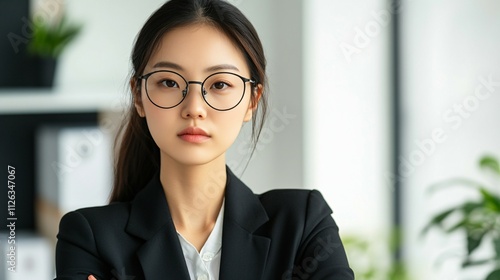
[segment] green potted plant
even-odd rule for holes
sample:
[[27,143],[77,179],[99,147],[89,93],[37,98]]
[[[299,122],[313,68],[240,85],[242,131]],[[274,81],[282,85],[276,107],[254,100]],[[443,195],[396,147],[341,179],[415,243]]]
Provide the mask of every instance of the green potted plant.
[[379,242],[369,241],[366,237],[356,236],[347,236],[342,238],[349,261],[350,265],[354,272],[356,280],[412,280],[403,261],[394,259],[394,255],[401,243],[400,241],[401,235],[399,231],[394,230],[389,238],[379,238]]
[[37,23],[36,20],[33,24],[33,35],[28,45],[28,52],[31,56],[33,64],[32,66],[31,73],[33,86],[48,87],[52,87],[54,79],[58,58],[69,43],[81,32],[81,25],[72,24],[68,23],[67,19],[64,16],[60,21],[55,24],[51,24],[47,22]]
[[[462,263],[464,269],[470,267],[490,264],[492,268],[485,280],[496,280],[500,279],[500,196],[498,192],[500,188],[488,188],[483,184],[471,179],[463,178],[455,178],[437,184],[431,187],[432,192],[445,188],[458,186],[471,188],[477,192],[478,199],[472,199],[464,202],[439,213],[433,217],[424,229],[422,234],[426,234],[431,228],[438,228],[448,234],[460,231],[465,232],[465,238],[464,242],[467,248],[467,253]],[[500,167],[499,162],[494,156],[485,156],[480,159],[479,164],[480,168],[492,172],[496,177],[500,178]],[[482,259],[474,258],[472,255],[479,247],[483,243],[487,244],[493,248],[494,254],[489,257]],[[457,222],[451,223],[449,221],[458,216],[460,217]]]

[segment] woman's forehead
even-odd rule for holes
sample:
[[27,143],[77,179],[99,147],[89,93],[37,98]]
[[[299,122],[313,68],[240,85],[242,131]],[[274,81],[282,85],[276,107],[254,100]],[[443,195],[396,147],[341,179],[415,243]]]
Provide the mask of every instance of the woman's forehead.
[[153,53],[148,63],[148,68],[154,68],[155,65],[165,66],[169,64],[178,66],[184,69],[176,69],[179,70],[201,69],[200,70],[213,68],[219,65],[230,65],[242,72],[248,72],[248,67],[246,63],[245,57],[239,47],[224,33],[220,29],[208,24],[196,24],[186,26],[178,27],[169,31],[163,35],[157,47]]

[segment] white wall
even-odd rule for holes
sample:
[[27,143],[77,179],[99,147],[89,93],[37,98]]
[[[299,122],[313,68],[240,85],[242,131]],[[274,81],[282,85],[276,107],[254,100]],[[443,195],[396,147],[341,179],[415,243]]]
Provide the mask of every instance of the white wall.
[[70,46],[64,55],[57,73],[57,84],[64,87],[89,86],[107,86],[125,87],[130,67],[130,55],[135,37],[151,13],[165,1],[156,0],[144,1],[104,1],[90,0],[88,1],[65,1],[65,7],[69,17],[72,21],[83,24],[82,32]]
[[[305,74],[304,79],[305,121],[305,165],[306,187],[320,189],[334,210],[334,216],[344,233],[369,237],[380,240],[389,231],[391,186],[385,179],[385,174],[390,171],[390,162],[391,150],[389,146],[390,139],[389,118],[389,58],[388,48],[389,24],[392,15],[383,1],[337,1],[315,0],[304,2],[305,16],[304,60]],[[387,17],[383,21],[379,15],[386,13]]]
[[[408,163],[404,163],[403,199],[405,228],[407,234],[406,251],[415,279],[482,279],[485,270],[460,271],[461,256],[465,251],[463,235],[445,236],[434,230],[426,239],[419,236],[420,231],[433,215],[466,199],[474,198],[473,193],[460,189],[450,189],[431,196],[425,191],[434,183],[454,177],[469,177],[490,184],[487,176],[478,171],[477,162],[481,155],[490,153],[500,157],[500,67],[500,32],[500,2],[487,0],[475,1],[442,1],[421,0],[417,1],[405,1],[402,17],[403,62],[402,77],[404,103],[403,114],[404,139],[402,156]],[[492,79],[496,84],[488,91],[481,79]],[[443,134],[436,140],[430,141],[433,131]],[[440,266],[436,265],[439,259],[447,255]],[[479,98],[475,95],[479,86]],[[463,106],[462,116],[459,107],[454,106]]]
[[231,1],[246,15],[256,28],[264,46],[267,62],[267,72],[269,80],[269,105],[267,122],[262,132],[260,141],[256,151],[247,169],[242,173],[244,167],[247,162],[247,157],[243,156],[240,148],[242,142],[248,143],[251,128],[247,124],[238,141],[234,145],[227,161],[235,167],[236,174],[243,174],[242,179],[256,192],[261,192],[274,188],[300,188],[304,186],[303,177],[304,170],[303,151],[303,101],[302,82],[303,78],[302,55],[302,44],[303,40],[302,29],[303,20],[301,0],[260,0],[256,1]]

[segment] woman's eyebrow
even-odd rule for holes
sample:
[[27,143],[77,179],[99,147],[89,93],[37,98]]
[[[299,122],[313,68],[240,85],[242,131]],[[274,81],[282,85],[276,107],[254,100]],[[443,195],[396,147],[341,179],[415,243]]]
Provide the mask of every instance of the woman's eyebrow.
[[209,67],[205,69],[205,72],[212,72],[224,70],[234,70],[238,72],[240,72],[240,71],[236,66],[229,64],[219,64],[221,65],[216,65]]
[[171,68],[175,70],[181,71],[185,70],[181,66],[175,63],[166,61],[161,61],[154,64],[153,68]]
[[[226,70],[233,70],[239,72],[241,71],[235,66],[231,64],[220,64],[218,65],[210,66],[203,71],[208,72],[212,72]],[[178,64],[171,62],[165,61],[161,61],[156,63],[153,67],[156,68],[169,68],[180,71],[184,71],[184,68]]]

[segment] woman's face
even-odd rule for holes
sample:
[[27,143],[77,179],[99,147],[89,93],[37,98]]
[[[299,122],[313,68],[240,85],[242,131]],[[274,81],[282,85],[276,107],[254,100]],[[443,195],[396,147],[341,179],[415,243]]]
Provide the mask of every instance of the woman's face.
[[[235,140],[243,123],[249,121],[252,117],[253,108],[250,101],[252,86],[246,82],[245,93],[241,102],[233,109],[226,111],[218,111],[210,107],[204,100],[201,93],[201,85],[195,83],[189,84],[187,97],[177,106],[169,109],[163,109],[156,106],[148,99],[144,80],[142,80],[140,100],[136,104],[139,115],[146,118],[149,129],[153,138],[161,152],[162,163],[172,163],[186,165],[196,165],[205,164],[217,160],[225,162],[225,152]],[[148,62],[143,74],[159,70],[169,70],[180,74],[185,80],[202,82],[210,75],[216,72],[229,72],[237,74],[246,78],[250,78],[250,72],[242,53],[225,34],[214,27],[206,24],[197,24],[174,29],[164,35],[157,49]],[[164,85],[175,88],[179,85],[170,81]],[[224,84],[216,84],[217,88],[224,87]]]

